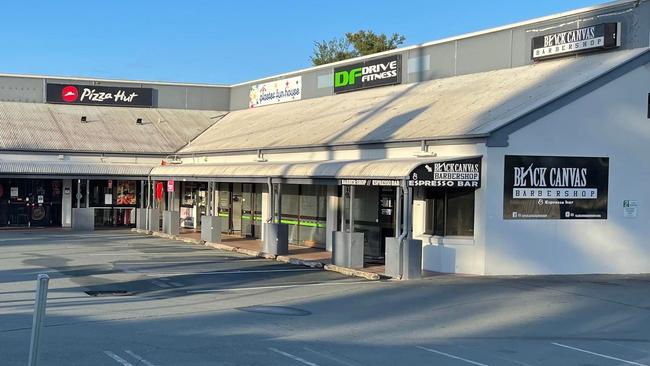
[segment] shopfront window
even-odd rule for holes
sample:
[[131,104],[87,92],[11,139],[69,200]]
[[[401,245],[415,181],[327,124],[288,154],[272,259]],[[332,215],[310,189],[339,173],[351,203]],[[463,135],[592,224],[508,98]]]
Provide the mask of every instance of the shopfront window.
[[474,209],[475,197],[473,189],[469,190],[458,189],[456,190],[438,190],[432,189],[425,191],[426,203],[426,220],[425,233],[429,235],[442,236],[474,236]]
[[289,242],[293,244],[321,247],[325,245],[326,199],[326,187],[317,185],[282,185],[282,222],[289,225]]

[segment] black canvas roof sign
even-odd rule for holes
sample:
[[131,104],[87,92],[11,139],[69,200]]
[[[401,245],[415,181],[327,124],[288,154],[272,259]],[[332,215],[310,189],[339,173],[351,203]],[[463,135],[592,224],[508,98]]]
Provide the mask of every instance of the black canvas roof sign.
[[621,45],[621,27],[620,23],[602,23],[576,29],[548,34],[532,38],[532,59],[536,61],[587,52],[616,48]]

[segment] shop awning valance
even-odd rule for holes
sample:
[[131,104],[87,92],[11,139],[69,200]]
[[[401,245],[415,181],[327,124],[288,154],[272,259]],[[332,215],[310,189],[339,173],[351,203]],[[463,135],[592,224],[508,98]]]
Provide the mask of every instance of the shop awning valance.
[[0,161],[0,176],[5,175],[32,175],[55,176],[86,177],[94,176],[111,177],[147,177],[154,166],[145,164],[119,164],[97,163],[48,162],[30,161],[26,160],[24,161]]
[[229,179],[249,179],[253,181],[269,178],[296,179],[310,179],[337,180],[339,184],[352,185],[398,185],[401,180],[413,180],[411,174],[418,171],[419,167],[429,167],[432,174],[436,163],[472,160],[471,162],[480,166],[480,156],[462,156],[456,157],[360,160],[328,161],[304,162],[259,162],[212,164],[190,164],[159,166],[152,170],[151,175],[153,179],[171,179],[180,180],[213,179],[224,178],[224,182]]

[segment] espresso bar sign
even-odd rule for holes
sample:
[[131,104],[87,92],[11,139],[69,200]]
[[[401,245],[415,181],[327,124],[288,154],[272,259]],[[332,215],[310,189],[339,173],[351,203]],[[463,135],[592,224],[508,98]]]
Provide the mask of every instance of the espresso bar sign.
[[401,180],[389,179],[343,179],[339,181],[340,185],[366,186],[401,186]]
[[153,89],[147,88],[116,87],[92,85],[60,84],[47,84],[46,95],[46,99],[47,103],[90,105],[122,106],[137,107],[153,107]]
[[481,157],[451,161],[422,164],[413,170],[409,176],[408,185],[412,187],[434,187],[457,188],[479,188],[481,185]]
[[615,48],[620,46],[620,23],[604,23],[568,31],[555,33],[537,37],[532,39],[532,60],[540,60],[585,52]]
[[338,67],[334,69],[334,93],[339,93],[358,90],[387,85],[397,84],[401,83],[401,55],[396,55],[378,59],[370,60],[355,64]]
[[504,190],[504,219],[607,219],[608,175],[609,159],[598,157],[564,157],[542,156],[505,156]]

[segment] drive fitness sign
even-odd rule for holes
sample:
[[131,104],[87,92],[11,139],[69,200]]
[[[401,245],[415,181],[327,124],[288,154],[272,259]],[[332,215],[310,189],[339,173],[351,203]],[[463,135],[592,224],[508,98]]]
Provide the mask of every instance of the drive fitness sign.
[[365,61],[360,63],[338,67],[334,69],[334,93],[339,93],[387,85],[397,84],[401,83],[401,54],[387,57]]
[[91,105],[125,106],[134,107],[153,107],[153,89],[149,88],[111,87],[107,86],[66,84],[48,84],[46,90],[46,101],[49,103],[68,104]]
[[540,60],[585,52],[615,48],[620,46],[620,23],[604,23],[568,31],[555,33],[537,37],[532,39],[532,60]]
[[609,159],[597,157],[564,157],[542,156],[505,156],[504,188],[504,219],[607,219],[608,175]]

